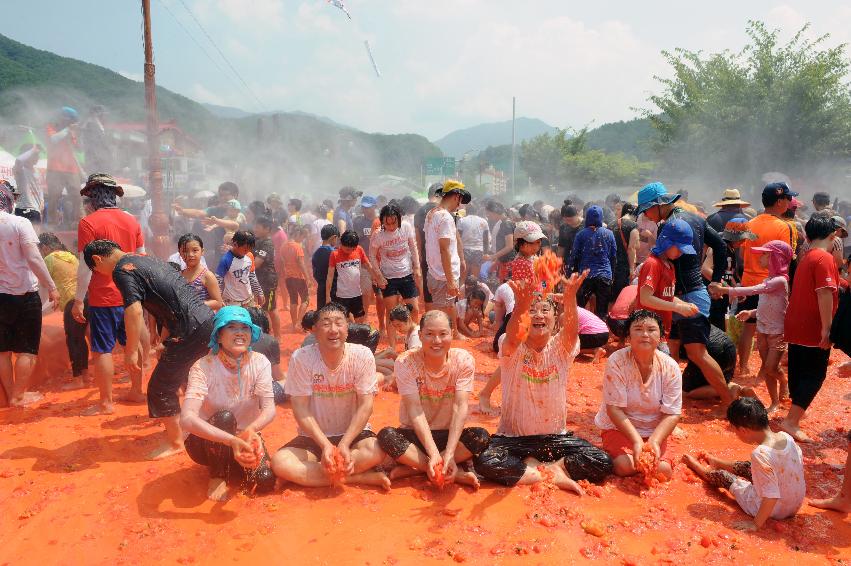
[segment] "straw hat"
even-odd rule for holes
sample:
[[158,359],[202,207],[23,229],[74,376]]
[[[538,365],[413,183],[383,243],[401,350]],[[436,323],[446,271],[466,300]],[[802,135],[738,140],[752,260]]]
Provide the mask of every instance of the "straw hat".
[[731,205],[750,206],[750,203],[741,199],[740,190],[732,188],[725,190],[722,199],[718,202],[714,203],[714,207],[721,207]]

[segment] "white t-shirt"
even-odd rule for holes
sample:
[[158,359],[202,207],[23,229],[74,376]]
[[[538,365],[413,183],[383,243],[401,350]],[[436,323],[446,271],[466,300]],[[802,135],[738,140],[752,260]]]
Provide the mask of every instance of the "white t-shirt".
[[260,414],[260,398],[274,398],[272,386],[271,363],[264,355],[254,352],[248,352],[248,362],[240,368],[239,376],[226,368],[215,354],[210,354],[195,362],[189,372],[185,399],[196,399],[204,401],[198,414],[202,419],[207,420],[220,410],[227,410],[234,413],[240,431],[251,424]]
[[604,430],[613,430],[617,428],[608,415],[606,406],[611,405],[621,408],[640,436],[644,438],[650,437],[664,415],[681,415],[682,399],[682,377],[679,365],[669,356],[659,351],[655,352],[650,378],[647,383],[643,383],[639,369],[631,353],[632,348],[628,347],[615,352],[609,357],[603,379],[603,398],[595,420],[595,425]]
[[405,339],[405,350],[411,350],[417,348],[422,348],[422,343],[419,334],[420,329],[419,325],[415,325],[408,334]]
[[308,235],[305,248],[305,253],[307,257],[312,257],[315,252],[321,245],[321,230],[325,225],[332,224],[327,218],[318,218],[310,223],[308,226]]
[[[343,435],[349,426],[357,408],[357,395],[368,395],[377,393],[375,357],[367,346],[346,343],[343,362],[333,371],[327,367],[320,354],[318,345],[314,344],[300,348],[294,352],[290,361],[285,384],[285,392],[292,396],[310,396],[309,408],[323,433],[330,437]],[[299,435],[307,436],[306,432],[299,428]]]
[[500,302],[504,304],[506,314],[513,313],[515,302],[514,292],[507,282],[500,285],[496,290],[494,297],[495,302]]
[[0,215],[0,293],[12,295],[21,295],[38,290],[38,281],[27,263],[23,248],[24,244],[33,243],[37,245],[39,240],[30,221],[25,218],[16,216],[3,211]]
[[[450,348],[447,361],[440,373],[431,373],[426,370],[421,349],[410,350],[400,354],[395,361],[394,368],[399,395],[418,395],[427,421],[432,430],[448,430],[451,423],[456,392],[472,392],[475,370],[475,362],[472,354],[459,348]],[[413,423],[408,413],[406,405],[403,401],[400,405],[400,423],[403,428],[413,428]]]
[[806,485],[802,461],[802,452],[791,436],[784,432],[778,432],[786,439],[786,446],[782,451],[759,445],[751,453],[751,467],[752,483],[738,477],[729,488],[743,510],[751,516],[756,516],[763,498],[779,498],[771,514],[772,519],[783,519],[794,515],[800,507],[806,494]]
[[222,293],[222,297],[224,301],[243,303],[252,298],[253,295],[249,278],[253,268],[253,259],[247,254],[241,257],[237,257],[229,250],[222,258],[216,271],[216,275],[223,278]]
[[[175,252],[166,260],[169,262],[176,263],[180,265],[181,271],[187,268],[185,261],[181,257],[179,252]],[[200,265],[205,268],[207,268],[206,258],[202,255],[200,261]]]
[[504,342],[500,342],[500,362],[502,378],[502,411],[497,433],[508,436],[521,436],[545,434],[561,434],[566,432],[567,408],[566,386],[573,360],[580,350],[578,337],[572,352],[568,352],[563,345],[561,331],[552,338],[540,353],[521,343],[510,357],[504,357],[501,352]]
[[449,250],[451,261],[452,277],[456,282],[460,277],[460,258],[457,251],[457,232],[453,215],[444,209],[438,207],[433,209],[427,214],[424,228],[426,257],[429,275],[440,281],[446,281],[447,277],[444,271],[441,258],[439,240],[445,238],[450,239]]
[[455,306],[456,316],[463,320],[466,314],[467,310],[467,299],[463,299],[455,302]]
[[403,220],[401,227],[392,232],[388,232],[383,229],[373,232],[370,238],[370,260],[379,266],[381,273],[388,279],[402,278],[412,274],[412,257],[411,250],[416,248],[416,243],[413,226]]
[[489,231],[489,227],[487,221],[483,218],[477,215],[467,215],[458,222],[457,228],[461,236],[462,246],[465,250],[471,250],[484,251],[483,241],[485,233]]

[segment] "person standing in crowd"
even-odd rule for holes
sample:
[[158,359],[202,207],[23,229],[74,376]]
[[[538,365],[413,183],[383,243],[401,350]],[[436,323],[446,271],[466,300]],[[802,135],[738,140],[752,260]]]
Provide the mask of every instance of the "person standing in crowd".
[[[78,132],[79,116],[76,110],[68,106],[61,108],[55,121],[47,125],[47,169],[46,178],[48,194],[44,222],[49,221],[55,228],[61,223],[67,226],[72,226],[79,219],[80,210],[79,186],[83,173],[75,155],[78,145]],[[67,196],[69,217],[65,219],[61,203],[63,190]]]
[[104,124],[104,119],[107,113],[105,108],[101,105],[93,105],[90,110],[88,117],[81,126],[81,140],[85,153],[85,166],[90,171],[111,171],[114,167],[112,153]]
[[792,405],[779,427],[799,442],[810,442],[811,438],[800,428],[800,422],[820,389],[826,377],[832,343],[830,337],[831,324],[838,305],[839,272],[831,252],[836,234],[836,226],[829,216],[815,213],[804,226],[810,249],[799,264],[794,278],[785,319],[784,337],[788,344],[788,382]]
[[419,282],[421,295],[423,296],[425,311],[431,310],[432,300],[427,284],[428,268],[425,249],[425,224],[427,215],[439,202],[443,187],[443,182],[438,182],[430,185],[428,189],[428,202],[419,207],[414,216],[414,220],[413,224],[415,231],[416,240],[422,275],[421,281]]
[[89,349],[86,339],[87,324],[76,322],[73,318],[71,311],[77,287],[77,277],[79,262],[76,256],[68,250],[55,234],[50,232],[45,232],[39,235],[39,250],[44,260],[51,277],[59,292],[59,308],[63,313],[63,324],[72,372],[72,380],[63,386],[63,390],[79,389],[91,384],[88,372]]
[[290,300],[291,330],[295,332],[309,304],[309,276],[303,247],[303,243],[307,232],[307,227],[293,223],[290,227],[290,237],[282,250],[285,282]]
[[[783,220],[782,216],[787,210],[792,200],[798,193],[791,191],[786,183],[779,182],[766,185],[762,192],[761,200],[765,211],[749,221],[747,229],[757,237],[743,244],[743,271],[741,282],[743,286],[750,287],[761,284],[768,276],[768,269],[761,267],[758,253],[751,252],[750,248],[763,246],[771,240],[786,241],[793,250],[797,248],[794,227]],[[756,318],[752,317],[745,321],[740,337],[738,347],[739,373],[745,375],[750,373],[748,366],[756,330]],[[738,311],[755,311],[758,303],[758,295],[753,295],[738,303]]]
[[180,409],[178,389],[186,383],[190,368],[199,359],[208,353],[213,326],[214,313],[185,281],[181,275],[168,264],[154,257],[124,252],[116,242],[100,239],[90,242],[84,249],[84,263],[90,270],[113,280],[122,300],[127,339],[125,350],[125,364],[131,373],[142,373],[139,347],[145,325],[143,314],[146,310],[163,329],[164,347],[148,383],[147,400],[149,416],[161,420],[165,428],[165,441],[148,455],[148,459],[162,459],[183,451],[184,440],[179,421]]
[[254,258],[255,272],[259,283],[264,293],[264,299],[263,308],[268,314],[273,335],[280,338],[281,328],[280,320],[277,309],[277,302],[278,274],[275,267],[275,248],[271,239],[274,223],[269,216],[264,215],[256,218],[253,227],[256,239],[253,252]]
[[[332,252],[329,258],[329,273],[333,268],[335,275],[330,279],[326,278],[326,303],[333,302],[343,305],[356,322],[363,322],[366,316],[363,304],[361,281],[361,269],[365,266],[375,282],[379,277],[378,272],[374,269],[359,243],[359,238],[356,232],[349,230],[340,237],[340,247]],[[337,293],[332,295],[332,289]]]
[[222,292],[222,297],[225,305],[237,305],[245,307],[259,305],[263,305],[265,300],[264,294],[257,278],[252,251],[257,240],[252,232],[240,230],[234,233],[231,242],[230,250],[223,256],[216,270],[216,276]]
[[720,233],[724,231],[726,224],[735,218],[747,216],[743,209],[750,207],[750,203],[742,199],[739,190],[734,188],[730,188],[725,190],[720,201],[716,202],[713,206],[720,209],[707,217],[706,221],[716,232]]
[[312,258],[317,249],[322,245],[321,231],[323,227],[332,223],[326,219],[326,210],[322,204],[316,210],[316,217],[307,225],[308,229],[308,234],[305,245],[305,257]]
[[402,212],[394,202],[381,209],[379,217],[381,228],[372,234],[370,248],[370,263],[377,268],[380,273],[378,285],[382,292],[384,309],[388,316],[388,320],[386,324],[389,346],[395,353],[396,343],[395,327],[389,322],[389,312],[402,301],[411,306],[411,315],[415,322],[419,320],[417,300],[419,294],[417,281],[421,279],[420,264],[413,226],[402,220]]
[[300,199],[294,198],[290,198],[287,204],[287,209],[288,217],[287,224],[296,224],[300,225],[303,224],[301,216],[302,202]]
[[[39,283],[48,290],[48,298],[55,309],[61,296],[39,251],[39,239],[28,219],[14,215],[16,192],[13,185],[4,179],[0,179],[0,241],[4,242],[0,250],[0,405],[23,406],[36,402],[43,397],[39,394],[27,390],[40,345],[42,318],[42,306],[38,291]],[[13,353],[16,358],[13,364]]]
[[[328,295],[327,290],[327,279],[329,275],[329,262],[331,254],[336,248],[339,242],[339,234],[336,227],[329,222],[321,228],[321,232],[322,244],[311,257],[313,279],[316,283],[316,306],[317,310],[326,304]],[[330,296],[336,296],[336,286],[333,280],[336,275],[336,271],[331,275],[332,281]]]
[[602,208],[596,205],[591,205],[586,212],[584,229],[577,234],[569,257],[567,269],[568,273],[589,271],[589,276],[585,278],[577,296],[579,306],[585,307],[592,295],[595,299],[594,313],[603,320],[607,317],[608,305],[612,298],[612,283],[617,261],[617,253],[614,235],[611,230],[603,226]]
[[812,202],[815,212],[826,210],[832,215],[835,214],[831,207],[831,199],[829,194],[825,192],[817,192],[813,194]]
[[180,416],[180,427],[189,434],[184,443],[187,453],[193,461],[209,468],[208,498],[215,501],[226,501],[230,495],[229,485],[238,484],[247,491],[261,494],[273,492],[276,482],[264,442],[259,432],[274,420],[275,406],[270,361],[262,354],[252,351],[251,347],[260,339],[261,329],[253,322],[245,308],[228,305],[215,314],[209,345],[211,352],[194,363],[189,371],[185,397]]
[[[564,270],[567,270],[568,263],[576,236],[582,229],[583,220],[578,211],[570,199],[566,199],[561,209],[561,218],[562,222],[559,227],[559,231],[557,245],[557,255],[562,258]],[[566,275],[570,274],[565,271]]]
[[192,232],[197,233],[207,232],[210,234],[209,241],[213,242],[207,249],[207,263],[211,265],[218,265],[224,252],[221,244],[225,241],[225,228],[214,223],[208,227],[206,223],[208,217],[214,217],[220,219],[227,217],[229,212],[235,208],[228,203],[233,200],[239,201],[239,186],[235,183],[227,181],[220,184],[217,190],[217,199],[215,204],[204,209],[191,209],[185,208],[178,204],[173,204],[172,206],[176,214],[184,217],[197,219]]
[[[84,415],[110,414],[114,413],[113,386],[114,365],[112,354],[117,342],[128,348],[124,320],[124,308],[121,295],[109,273],[93,272],[80,260],[76,293],[71,313],[75,321],[81,324],[88,322],[94,362],[94,376],[100,392],[100,402],[85,411]],[[80,220],[78,227],[77,244],[81,260],[86,246],[96,240],[110,240],[117,243],[124,253],[145,253],[144,240],[140,226],[136,218],[118,208],[116,199],[124,194],[123,189],[112,176],[102,173],[96,173],[89,176],[85,186],[78,192],[82,196],[87,197],[94,211]],[[142,391],[142,371],[127,367],[132,382],[130,391],[122,400],[133,403],[140,403],[146,401]],[[86,299],[88,304],[88,315],[83,314]],[[148,342],[147,332],[140,342]]]
[[638,213],[645,213],[648,219],[658,223],[679,219],[688,224],[692,231],[692,253],[684,253],[672,261],[675,271],[675,294],[685,302],[697,305],[699,312],[693,316],[685,317],[675,311],[669,342],[672,355],[678,358],[680,345],[684,345],[688,359],[699,367],[708,383],[715,389],[726,407],[735,397],[733,390],[727,383],[720,366],[709,353],[707,347],[710,336],[709,312],[711,301],[702,277],[703,250],[706,244],[713,250],[713,267],[710,280],[718,283],[724,273],[726,245],[717,233],[698,215],[678,208],[674,205],[680,198],[679,194],[670,195],[663,183],[655,182],[644,186],[638,193]]
[[426,286],[429,290],[434,308],[444,311],[450,320],[454,320],[454,303],[459,297],[460,280],[463,270],[463,262],[459,248],[457,231],[454,214],[461,204],[468,204],[471,199],[470,193],[464,189],[464,185],[457,181],[449,180],[444,183],[440,203],[427,214],[424,228],[426,255],[428,270]]
[[[721,279],[720,284],[727,287],[738,287],[741,283],[741,248],[746,240],[752,240],[757,237],[747,230],[748,217],[738,216],[728,221],[720,235],[726,245],[725,264],[725,269]],[[727,328],[727,315],[731,304],[730,299],[725,293],[713,291],[715,285],[710,285],[709,289],[711,299],[709,320],[712,325],[726,332]],[[708,257],[704,263],[704,269],[708,268],[706,264],[710,261]]]
[[186,281],[193,289],[202,301],[210,308],[215,311],[219,310],[223,305],[220,288],[216,276],[203,262],[203,255],[204,251],[203,242],[200,237],[194,234],[189,233],[181,236],[178,242],[178,248],[181,260],[185,267],[181,270],[181,274]]
[[358,191],[349,185],[339,190],[339,194],[338,207],[334,210],[333,217],[333,222],[341,235],[346,231],[353,229],[353,216],[352,212],[359,197],[363,195],[363,191]]
[[489,201],[486,205],[486,215],[491,225],[490,232],[493,236],[492,253],[484,256],[483,260],[496,262],[499,283],[505,281],[508,269],[508,265],[516,256],[514,241],[514,223],[509,220],[503,205],[496,201]]
[[25,144],[20,149],[20,154],[16,157],[13,171],[17,189],[20,195],[15,203],[15,215],[25,217],[35,226],[41,225],[44,208],[44,195],[35,171],[35,167],[44,148],[36,144]]
[[285,226],[288,218],[288,211],[284,209],[283,202],[279,194],[277,193],[272,193],[267,196],[265,203],[269,210],[269,214],[273,220],[275,226]]
[[[354,217],[351,228],[358,234],[360,245],[367,257],[371,257],[370,252],[371,241],[373,233],[379,230],[380,224],[376,210],[377,200],[369,195],[361,197],[361,214]],[[384,303],[380,298],[380,288],[373,281],[370,271],[361,266],[361,289],[365,311],[369,312],[369,307],[374,303],[376,307],[376,312],[379,323],[379,331],[382,336],[386,335],[386,314]]]
[[467,269],[467,273],[479,277],[485,251],[489,249],[490,241],[489,226],[486,219],[478,215],[479,207],[471,203],[466,206],[466,215],[460,219],[457,225],[460,236]]
[[611,298],[616,300],[620,293],[637,276],[637,254],[640,242],[639,233],[634,215],[635,206],[630,203],[620,203],[620,215],[617,220],[617,227],[613,230],[617,251],[617,258],[615,263]]

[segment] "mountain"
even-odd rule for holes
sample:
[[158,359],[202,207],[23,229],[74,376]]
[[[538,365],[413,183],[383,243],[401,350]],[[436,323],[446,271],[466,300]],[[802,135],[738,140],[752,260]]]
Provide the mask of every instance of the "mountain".
[[214,115],[223,118],[243,118],[252,116],[254,114],[238,108],[218,105],[207,103],[202,103],[202,106]]
[[[248,193],[260,194],[274,190],[296,194],[336,191],[340,186],[386,174],[419,179],[424,158],[442,156],[440,150],[423,136],[412,134],[391,135],[366,133],[338,124],[328,119],[299,112],[254,115],[234,108],[206,106],[162,87],[157,87],[158,116],[161,122],[175,120],[178,126],[200,144],[203,149],[211,182],[231,178],[249,186]],[[0,35],[0,147],[20,143],[21,129],[16,125],[27,125],[40,132],[62,106],[73,106],[85,117],[93,104],[104,105],[109,112],[107,123],[143,122],[145,118],[144,85],[103,67],[36,49]]]
[[[476,152],[481,151],[490,146],[499,146],[511,143],[512,122],[508,120],[503,122],[488,123],[454,131],[433,142],[442,150],[445,155],[460,158],[467,152],[471,150]],[[538,119],[521,117],[516,119],[515,138],[518,145],[523,141],[544,133],[554,133],[557,129]]]
[[608,123],[588,132],[587,141],[588,148],[598,149],[611,153],[622,153],[629,156],[633,156],[644,161],[653,161],[656,157],[653,146],[657,138],[657,134],[648,118],[639,118],[628,121],[623,121]]

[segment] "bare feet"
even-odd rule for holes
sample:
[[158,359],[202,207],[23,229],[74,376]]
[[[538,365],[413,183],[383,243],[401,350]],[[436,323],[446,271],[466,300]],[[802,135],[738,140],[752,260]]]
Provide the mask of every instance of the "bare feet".
[[33,404],[42,400],[44,396],[38,392],[30,392],[28,391],[23,393],[20,397],[10,400],[9,405],[15,407],[24,407]]
[[401,479],[418,475],[425,473],[405,465],[398,465],[391,469],[388,477],[392,480]]
[[118,398],[119,402],[129,404],[141,404],[146,403],[147,399],[143,393],[130,391],[124,395]]
[[600,347],[595,350],[595,352],[592,361],[592,363],[596,363],[600,361],[605,354],[606,353],[604,349],[605,348]]
[[808,505],[818,508],[837,511],[841,513],[847,513],[851,512],[851,496],[844,495],[841,493],[834,497],[826,499],[811,499]]
[[489,397],[479,397],[479,405],[478,412],[485,415],[492,416],[498,416],[500,413],[500,408],[491,406],[491,402]]
[[83,416],[90,416],[107,415],[114,414],[114,407],[112,403],[102,404],[94,405],[84,410],[81,414]]
[[358,474],[353,474],[344,478],[344,484],[353,484],[370,485],[380,487],[385,491],[389,491],[391,487],[391,479],[384,472],[374,471],[371,471]]
[[563,465],[563,460],[559,460],[545,465],[553,475],[552,480],[553,484],[565,491],[571,491],[580,496],[584,496],[584,490],[573,480],[567,475]]
[[210,500],[223,502],[229,500],[231,494],[229,489],[225,480],[220,478],[210,478],[208,485],[208,493],[207,495]]
[[809,443],[813,441],[799,426],[790,423],[784,419],[780,424],[779,428],[790,435],[792,438],[798,442]]
[[184,447],[182,443],[178,447],[170,444],[165,444],[161,445],[147,455],[147,460],[159,460],[167,458],[180,453],[184,451]]
[[64,384],[60,388],[61,391],[70,391],[82,389],[87,388],[92,386],[92,381],[85,381],[81,378],[75,378],[70,381]]
[[458,467],[453,479],[454,483],[471,486],[477,491],[480,487],[480,481],[475,472],[462,470]]

